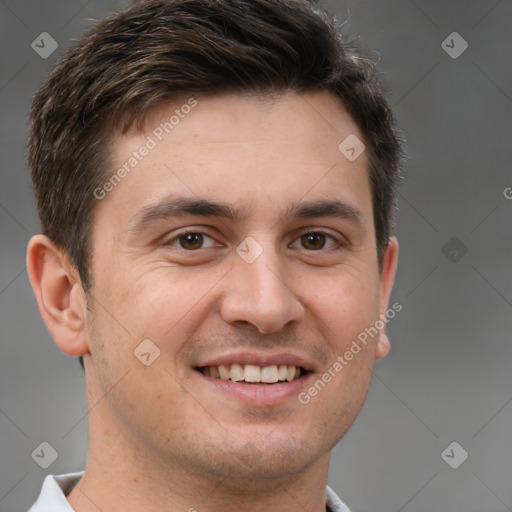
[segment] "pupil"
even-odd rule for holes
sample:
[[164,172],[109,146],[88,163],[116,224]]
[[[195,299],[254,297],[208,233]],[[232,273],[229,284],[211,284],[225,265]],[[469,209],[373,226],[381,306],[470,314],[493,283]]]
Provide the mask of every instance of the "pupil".
[[193,233],[189,233],[189,234],[182,236],[180,239],[182,247],[188,249],[195,249],[199,248],[202,244],[203,240],[203,238],[201,234]]
[[306,247],[309,246],[309,248],[316,250],[322,249],[325,243],[325,235],[318,233],[311,234],[307,234],[302,236],[303,243]]

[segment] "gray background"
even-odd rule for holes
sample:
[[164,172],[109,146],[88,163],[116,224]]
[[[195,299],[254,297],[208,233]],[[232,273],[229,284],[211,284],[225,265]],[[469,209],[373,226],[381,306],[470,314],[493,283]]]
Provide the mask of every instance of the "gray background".
[[[396,232],[400,242],[399,269],[392,300],[402,303],[403,311],[387,326],[393,349],[386,359],[378,362],[369,396],[356,423],[335,450],[329,482],[355,512],[396,511],[501,512],[512,510],[512,346],[510,342],[512,294],[512,248],[511,225],[512,201],[506,187],[512,187],[510,140],[512,128],[512,1],[333,0],[323,3],[345,23],[345,32],[359,39],[379,62],[408,143],[407,173],[401,187]],[[129,1],[29,0],[0,0],[0,150],[0,316],[1,341],[0,380],[0,512],[25,512],[36,498],[45,475],[83,469],[87,447],[86,410],[83,373],[76,360],[59,352],[40,318],[27,277],[24,253],[29,236],[39,231],[24,158],[28,106],[33,93],[54,64],[59,54],[91,24],[91,20],[128,5]],[[46,470],[39,467],[30,455],[45,440],[58,451],[58,459]],[[41,32],[49,32],[60,47],[44,60],[30,46]],[[452,441],[459,443],[446,460],[459,462],[463,448],[470,456],[458,469],[452,469],[440,455]],[[447,43],[459,52],[461,40],[446,38],[455,31],[470,45],[456,60],[443,49]]]

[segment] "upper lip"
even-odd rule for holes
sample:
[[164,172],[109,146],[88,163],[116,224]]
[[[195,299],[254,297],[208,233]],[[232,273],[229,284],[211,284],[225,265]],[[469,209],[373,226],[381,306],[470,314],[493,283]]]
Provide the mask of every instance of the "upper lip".
[[225,365],[239,364],[244,365],[249,364],[263,367],[275,365],[292,365],[302,368],[307,371],[311,371],[314,369],[312,363],[306,359],[300,356],[288,353],[277,353],[273,354],[267,353],[265,354],[249,352],[242,352],[238,353],[230,353],[216,356],[198,363],[195,367],[201,367]]

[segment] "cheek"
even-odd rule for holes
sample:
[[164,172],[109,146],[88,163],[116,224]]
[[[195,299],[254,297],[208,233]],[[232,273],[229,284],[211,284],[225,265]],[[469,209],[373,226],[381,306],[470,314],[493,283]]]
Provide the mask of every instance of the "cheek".
[[164,352],[177,352],[182,345],[187,342],[194,331],[211,311],[217,285],[221,283],[225,270],[217,269],[200,269],[191,267],[174,267],[159,261],[152,268],[132,269],[130,273],[119,273],[109,278],[110,286],[104,289],[105,303],[115,310],[116,321],[112,327],[120,336],[131,340],[132,350],[144,339],[149,338]]
[[[136,435],[140,437],[147,435],[147,429],[157,432],[164,413],[171,416],[166,417],[165,435],[171,436],[175,429],[179,429],[181,422],[174,423],[171,412],[182,409],[187,399],[187,394],[179,383],[182,377],[176,373],[176,369],[169,362],[170,348],[160,343],[167,331],[167,339],[180,339],[174,330],[168,331],[173,322],[156,324],[158,318],[149,315],[153,312],[160,315],[153,303],[126,299],[119,302],[119,309],[115,310],[116,318],[96,301],[95,307],[88,317],[88,334],[91,344],[91,353],[93,357],[94,371],[90,376],[89,383],[92,403],[98,403],[95,412],[104,418],[113,415]],[[154,340],[160,351],[159,355],[147,366],[143,361],[142,352],[136,350],[144,339]],[[147,344],[143,350],[153,350]],[[133,298],[138,294],[138,290],[134,290]]]
[[317,325],[325,334],[325,338],[332,340],[333,347],[340,351],[368,327],[374,324],[378,318],[379,308],[379,291],[378,278],[373,277],[373,272],[369,270],[351,268],[350,270],[341,267],[330,272],[318,273],[307,277],[296,275],[301,280],[302,298],[308,309],[312,311],[314,317],[319,318],[324,325]]
[[365,398],[371,379],[375,357],[375,342],[378,338],[368,334],[370,327],[374,326],[379,317],[379,281],[369,272],[350,272],[341,270],[329,276],[317,277],[313,279],[315,292],[309,295],[307,304],[317,328],[322,334],[330,355],[323,371],[328,382],[323,388],[323,383],[317,383],[316,390],[311,390],[313,396],[323,396],[315,405],[321,409],[326,407],[333,413],[355,418]]

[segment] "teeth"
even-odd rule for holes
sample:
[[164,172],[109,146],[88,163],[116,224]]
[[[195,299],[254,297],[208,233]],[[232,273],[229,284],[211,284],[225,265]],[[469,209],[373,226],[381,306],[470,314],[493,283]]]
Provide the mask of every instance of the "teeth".
[[260,368],[259,366],[251,365],[247,364],[246,366],[245,364],[244,375],[244,380],[247,382],[259,382],[262,380],[261,377],[262,371],[261,373]]
[[261,371],[261,382],[270,383],[274,383],[278,381],[279,380],[278,369],[276,365],[272,365],[274,366],[270,366],[264,367]]
[[242,366],[238,364],[235,364],[231,365],[230,373],[230,377],[232,381],[239,381],[244,380],[244,370]]
[[224,365],[219,365],[218,369],[220,378],[223,380],[228,380],[230,377],[230,372],[228,368]]
[[273,383],[286,381],[290,382],[300,377],[301,373],[301,368],[293,365],[274,365],[263,367],[250,364],[243,365],[237,364],[230,365],[211,366],[201,368],[202,373],[207,376],[224,380],[230,380],[236,382],[244,381],[250,383]]

